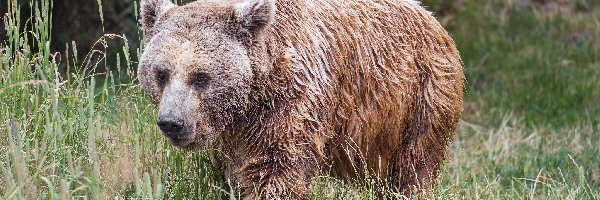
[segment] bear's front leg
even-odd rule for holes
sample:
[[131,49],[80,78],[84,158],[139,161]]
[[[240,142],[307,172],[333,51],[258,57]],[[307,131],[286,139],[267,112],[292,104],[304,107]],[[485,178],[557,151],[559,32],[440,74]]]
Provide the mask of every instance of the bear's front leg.
[[248,155],[240,171],[242,199],[309,199],[309,186],[310,182],[316,167],[314,156],[312,156],[307,144],[294,144],[291,146],[284,145],[273,142],[266,147],[257,149],[248,153]]

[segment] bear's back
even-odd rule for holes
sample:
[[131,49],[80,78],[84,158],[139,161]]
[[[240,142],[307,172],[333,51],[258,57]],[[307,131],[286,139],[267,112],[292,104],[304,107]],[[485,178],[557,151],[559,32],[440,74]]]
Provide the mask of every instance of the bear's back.
[[[293,55],[289,67],[298,75],[295,80],[306,87],[307,100],[317,111],[311,111],[312,118],[323,120],[322,128],[327,130],[330,140],[325,154],[339,162],[338,170],[345,176],[347,171],[352,171],[359,159],[365,159],[371,168],[386,171],[388,163],[401,146],[404,138],[410,138],[414,135],[431,133],[436,135],[431,142],[444,146],[452,136],[461,112],[464,74],[459,54],[452,39],[435,18],[415,1],[407,0],[367,0],[347,1],[325,0],[279,0],[277,4],[278,11],[274,22],[267,32],[266,44],[275,60],[286,54]],[[435,128],[441,131],[431,132]]]

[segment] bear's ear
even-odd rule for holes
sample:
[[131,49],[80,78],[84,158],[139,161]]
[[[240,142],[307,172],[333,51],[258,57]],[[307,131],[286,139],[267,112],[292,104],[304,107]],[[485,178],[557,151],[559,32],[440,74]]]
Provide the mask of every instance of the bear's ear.
[[255,34],[265,28],[268,27],[273,20],[275,16],[276,9],[275,0],[246,0],[243,2],[235,5],[236,15],[238,19],[242,24],[242,27],[248,30],[250,33]]
[[141,0],[140,5],[141,21],[142,27],[145,31],[149,31],[155,24],[156,20],[165,12],[171,8],[177,6],[174,4],[169,0]]

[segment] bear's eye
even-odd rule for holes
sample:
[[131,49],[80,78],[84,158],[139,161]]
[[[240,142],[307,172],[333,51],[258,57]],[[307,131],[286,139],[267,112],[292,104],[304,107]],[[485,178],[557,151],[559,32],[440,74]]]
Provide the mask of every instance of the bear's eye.
[[161,88],[164,87],[169,80],[169,72],[165,70],[158,70],[156,74],[156,77],[158,84]]
[[206,73],[197,73],[193,75],[191,81],[191,85],[195,88],[193,89],[199,90],[205,88],[210,78],[208,74]]

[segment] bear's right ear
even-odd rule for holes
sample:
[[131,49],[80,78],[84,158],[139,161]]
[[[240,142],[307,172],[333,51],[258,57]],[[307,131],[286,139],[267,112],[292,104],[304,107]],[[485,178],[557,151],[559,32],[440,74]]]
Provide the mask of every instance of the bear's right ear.
[[149,31],[155,24],[156,20],[165,12],[171,8],[175,7],[177,5],[173,4],[170,0],[141,0],[140,5],[141,21],[142,27],[145,31]]
[[234,7],[236,11],[236,15],[244,28],[248,30],[250,33],[255,34],[265,28],[269,26],[274,19],[276,10],[275,0],[245,0],[241,3],[237,3]]

